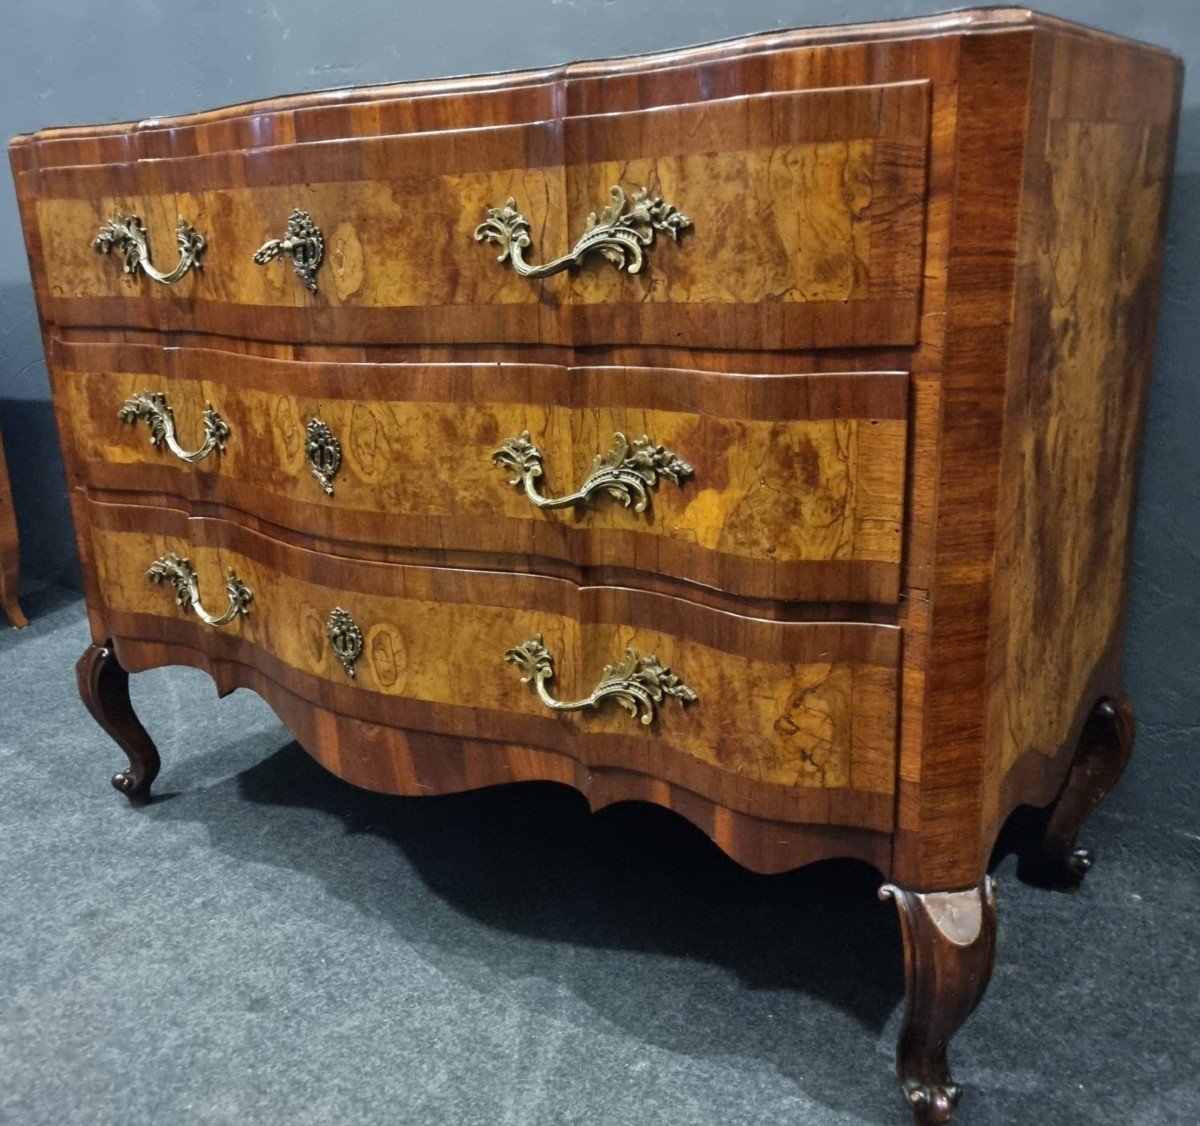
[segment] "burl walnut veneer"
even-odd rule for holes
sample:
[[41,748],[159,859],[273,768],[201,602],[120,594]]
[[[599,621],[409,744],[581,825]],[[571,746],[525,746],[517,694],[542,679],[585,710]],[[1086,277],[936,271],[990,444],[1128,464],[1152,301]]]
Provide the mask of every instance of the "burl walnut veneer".
[[750,869],[773,873],[836,855],[874,864],[901,913],[908,978],[897,1072],[919,1121],[947,1122],[958,1100],[945,1046],[983,994],[995,952],[995,899],[987,865],[1003,821],[1021,803],[1046,809],[1044,837],[1022,857],[1023,872],[1055,887],[1075,886],[1091,862],[1076,832],[1125,767],[1134,732],[1119,673],[1134,490],[1151,356],[1181,67],[1171,54],[1012,9],[874,26],[773,34],[674,53],[518,74],[306,95],[180,118],[20,136],[10,147],[70,481],[94,643],[78,664],[83,701],[131,760],[114,782],[135,804],[148,800],[160,758],[129,705],[128,673],[175,662],[209,670],[222,694],[244,685],[264,695],[311,754],[339,777],[378,791],[421,795],[537,778],[575,785],[595,807],[636,798],[676,809]]

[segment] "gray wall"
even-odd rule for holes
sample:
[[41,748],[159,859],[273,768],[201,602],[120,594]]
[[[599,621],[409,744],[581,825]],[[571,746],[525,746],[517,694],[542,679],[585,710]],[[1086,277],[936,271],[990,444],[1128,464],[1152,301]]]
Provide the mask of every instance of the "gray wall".
[[[775,28],[920,15],[950,7],[931,0],[712,0],[442,0],[406,3],[395,0],[190,0],[181,4],[160,0],[4,0],[0,72],[0,133],[5,136],[49,125],[109,122],[193,111],[266,96],[337,86],[519,68],[669,48]],[[1141,752],[1117,807],[1136,810],[1154,787],[1181,818],[1197,806],[1199,772],[1190,753],[1200,727],[1197,671],[1200,655],[1200,440],[1200,394],[1194,340],[1200,316],[1200,95],[1197,88],[1200,30],[1195,0],[1044,0],[1042,10],[1164,45],[1183,55],[1189,68],[1173,198],[1167,271],[1139,512],[1127,668],[1141,721]],[[16,498],[27,580],[72,580],[74,551],[48,401],[48,385],[11,182],[0,175],[0,228],[6,235],[0,266],[0,413]]]

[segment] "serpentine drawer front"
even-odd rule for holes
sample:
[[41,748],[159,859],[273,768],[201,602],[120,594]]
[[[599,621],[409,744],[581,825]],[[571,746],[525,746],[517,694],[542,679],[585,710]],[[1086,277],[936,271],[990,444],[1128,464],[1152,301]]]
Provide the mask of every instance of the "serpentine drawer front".
[[[43,303],[56,323],[231,332],[289,342],[417,341],[678,344],[746,348],[905,344],[915,340],[922,251],[929,96],[927,83],[913,82],[761,94],[615,114],[604,113],[475,129],[469,136],[450,130],[288,143],[265,136],[248,151],[221,143],[199,155],[143,159],[136,133],[122,163],[40,163],[76,158],[50,149],[19,175],[37,197],[35,230],[45,265]],[[536,266],[571,253],[583,237],[589,242],[561,276],[525,277],[512,267],[524,258]],[[149,260],[180,273],[172,285],[156,284]],[[263,266],[276,256],[293,268]]]
[[[679,604],[663,596],[530,576],[388,565],[316,556],[220,520],[187,520],[181,512],[92,503],[87,508],[92,554],[104,596],[106,617],[122,638],[181,644],[258,669],[295,693],[358,719],[443,734],[530,744],[601,768],[637,770],[647,755],[661,763],[661,776],[750,814],[763,808],[742,796],[746,780],[770,790],[774,815],[791,820],[829,821],[887,832],[892,823],[899,629],[873,624],[767,622]],[[557,713],[533,689],[535,654],[514,652],[537,637],[550,664],[546,692],[567,703],[586,698],[629,648],[664,667],[682,683],[646,709],[635,697],[640,684],[657,693],[667,682],[642,666],[627,673],[635,693],[611,692],[595,706]],[[328,620],[336,607],[349,616],[362,638],[360,655],[347,668],[335,650]],[[178,577],[180,557],[200,589]]]
[[161,761],[129,703],[128,673],[177,662],[209,671],[222,694],[244,685],[263,695],[313,757],[345,780],[383,792],[423,795],[533,779],[574,785],[593,806],[642,799],[680,812],[740,863],[767,873],[843,855],[873,864],[901,917],[908,985],[896,1069],[918,1122],[948,1122],[962,1091],[950,1078],[945,1047],[983,994],[995,951],[996,899],[987,864],[1004,824],[1017,806],[1047,807],[1044,833],[1026,845],[1020,872],[1056,887],[1076,885],[1092,862],[1075,835],[1129,759],[1134,723],[1120,676],[1131,523],[1180,86],[1179,62],[1167,53],[1017,10],[999,9],[866,27],[783,32],[664,54],[515,74],[320,93],[141,123],[49,130],[15,139],[10,149],[78,535],[93,643],[77,666],[83,702],[130,759],[113,783],[136,805],[148,801]]
[[906,448],[908,377],[903,373],[835,373],[761,378],[709,372],[623,367],[570,367],[541,364],[337,365],[259,359],[204,349],[55,344],[84,473],[96,489],[164,493],[222,505],[298,531],[419,552],[493,553],[586,567],[672,577],[742,595],[799,600],[895,601],[898,596]]

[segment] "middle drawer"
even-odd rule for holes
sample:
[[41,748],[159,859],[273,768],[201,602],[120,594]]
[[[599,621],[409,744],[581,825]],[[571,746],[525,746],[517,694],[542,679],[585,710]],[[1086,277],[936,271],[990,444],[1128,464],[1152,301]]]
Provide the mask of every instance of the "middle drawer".
[[899,372],[751,376],[690,370],[521,364],[368,364],[276,360],[206,349],[55,343],[53,352],[71,440],[89,487],[104,490],[159,493],[235,509],[301,534],[404,552],[462,553],[462,559],[517,556],[579,567],[663,575],[750,598],[890,602],[898,598],[909,378]]

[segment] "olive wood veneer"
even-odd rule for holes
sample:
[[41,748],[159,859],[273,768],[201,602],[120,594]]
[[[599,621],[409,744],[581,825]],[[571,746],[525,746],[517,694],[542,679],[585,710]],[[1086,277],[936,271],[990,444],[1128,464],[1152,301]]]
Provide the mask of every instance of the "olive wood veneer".
[[[1022,855],[1021,873],[1052,887],[1075,887],[1092,862],[1077,832],[1129,761],[1135,721],[1119,675],[1136,479],[1152,350],[1182,69],[1171,54],[1014,8],[871,26],[784,32],[665,54],[515,74],[320,93],[135,124],[49,130],[15,139],[10,149],[70,483],[94,643],[79,663],[80,695],[131,761],[113,782],[135,802],[149,801],[159,755],[129,705],[128,673],[176,662],[209,670],[222,694],[242,685],[263,694],[306,748],[334,773],[370,789],[419,795],[527,779],[555,779],[583,790],[593,807],[636,798],[676,809],[743,864],[767,873],[838,855],[874,864],[901,916],[908,984],[896,1071],[919,1122],[948,1122],[959,1099],[945,1047],[983,995],[996,949],[996,896],[986,869],[1001,827],[1017,805],[1045,807],[1045,834]],[[644,475],[645,489],[551,511],[531,500],[571,494],[606,452],[642,438],[675,468]],[[116,212],[141,216],[154,267],[175,279],[162,285],[92,240]],[[664,693],[629,705],[654,721],[638,723],[612,702],[566,714],[548,702],[586,698],[624,667]],[[147,391],[169,404],[180,447],[213,446],[185,462],[151,439],[146,410],[120,408]],[[492,455],[525,432],[543,459],[527,483]],[[602,238],[610,241],[548,277],[520,273]],[[297,208],[322,230],[321,242],[283,235]],[[332,477],[309,471],[334,437],[341,449]],[[180,557],[189,559],[199,590],[176,594]],[[316,455],[305,443],[315,419],[329,428]],[[555,664],[537,664],[535,635]]]

